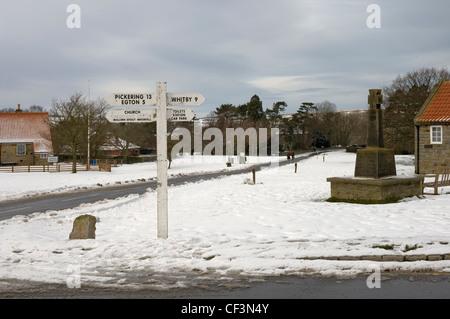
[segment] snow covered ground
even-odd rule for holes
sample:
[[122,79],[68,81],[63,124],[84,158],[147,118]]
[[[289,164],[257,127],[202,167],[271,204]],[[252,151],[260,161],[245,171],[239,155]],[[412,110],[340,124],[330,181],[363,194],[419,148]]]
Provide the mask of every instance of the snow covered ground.
[[[0,201],[46,194],[52,193],[52,194],[85,188],[96,188],[106,186],[113,186],[119,183],[138,183],[143,180],[147,181],[152,179],[156,179],[156,162],[146,162],[144,163],[118,166],[117,168],[113,167],[111,173],[95,171],[78,171],[75,175],[70,172],[52,173],[4,173],[0,174]],[[234,165],[228,169],[225,164],[229,160],[228,156],[183,156],[183,157],[175,159],[168,173],[169,178],[174,176],[233,170],[241,169],[256,164],[269,162],[274,159],[270,157],[247,157],[247,164]],[[237,164],[238,158],[234,156],[230,158]],[[276,160],[286,159],[284,157],[277,157]]]
[[[298,172],[294,173],[293,164],[257,171],[255,186],[244,182],[251,174],[228,176],[169,188],[169,239],[158,239],[156,225],[156,191],[149,191],[142,196],[133,195],[61,211],[51,211],[16,217],[0,222],[0,278],[11,278],[59,283],[64,283],[77,272],[83,283],[127,285],[126,278],[120,275],[125,272],[164,272],[191,271],[203,273],[255,275],[310,274],[350,276],[361,273],[369,273],[377,267],[381,270],[432,271],[450,271],[450,260],[405,262],[344,261],[317,259],[307,259],[314,257],[407,254],[450,254],[450,196],[445,188],[442,195],[410,198],[394,204],[368,205],[325,202],[330,195],[330,186],[326,179],[335,176],[354,176],[355,154],[339,151],[327,153],[324,161],[322,156],[314,156],[298,163]],[[58,173],[5,173],[0,175],[1,200],[43,192],[68,190],[79,187],[90,187],[156,177],[156,168],[153,163],[120,166],[111,173],[100,172]],[[81,214],[92,214],[98,218],[95,240],[68,240],[73,220]],[[184,157],[174,162],[169,174],[187,174],[195,172],[221,170],[225,167],[223,162],[199,161]],[[397,175],[414,175],[413,156],[397,156]],[[243,165],[233,165],[235,170]]]

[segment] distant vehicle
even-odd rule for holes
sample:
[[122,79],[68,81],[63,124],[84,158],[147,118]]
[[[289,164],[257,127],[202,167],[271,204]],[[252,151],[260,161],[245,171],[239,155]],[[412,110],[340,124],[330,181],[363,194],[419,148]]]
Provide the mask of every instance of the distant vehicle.
[[360,145],[352,144],[354,145],[350,145],[346,147],[346,152],[351,152],[356,153],[358,149],[365,149],[366,147],[366,145]]

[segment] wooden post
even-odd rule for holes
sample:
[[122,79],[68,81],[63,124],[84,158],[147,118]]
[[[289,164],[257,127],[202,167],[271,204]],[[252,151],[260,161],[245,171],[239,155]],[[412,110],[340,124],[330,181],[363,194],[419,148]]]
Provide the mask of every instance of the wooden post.
[[297,163],[295,163],[295,173],[297,173]]
[[252,171],[253,179],[253,183],[256,184],[256,177],[255,168],[253,168]]

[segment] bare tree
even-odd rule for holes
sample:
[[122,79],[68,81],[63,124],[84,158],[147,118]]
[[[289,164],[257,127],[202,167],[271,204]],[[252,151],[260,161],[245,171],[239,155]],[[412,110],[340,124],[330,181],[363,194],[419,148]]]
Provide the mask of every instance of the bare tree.
[[45,112],[45,110],[43,106],[37,105],[31,105],[28,109],[29,112]]
[[104,115],[108,107],[107,103],[103,99],[99,99],[93,103],[88,104],[85,97],[80,93],[75,93],[66,100],[58,100],[54,99],[49,113],[53,144],[55,149],[60,152],[67,146],[72,153],[72,172],[76,173],[76,166],[77,154],[87,152],[88,118],[89,113],[90,115],[91,140],[93,145],[98,145],[104,136],[104,124],[105,120]]
[[314,131],[314,133],[320,132],[324,135],[331,145],[336,145],[338,140],[339,132],[338,128],[340,115],[339,113],[336,113],[336,105],[326,100],[316,104],[317,110],[316,108],[315,116],[318,117],[318,121],[316,123],[317,126],[314,128],[310,128],[311,131]]
[[384,128],[385,142],[386,146],[393,148],[398,153],[414,153],[414,118],[429,95],[435,86],[441,78],[450,79],[450,74],[447,69],[443,68],[439,69],[435,68],[423,68],[418,71],[409,72],[405,75],[399,76],[388,86],[383,88],[385,110],[384,115]]

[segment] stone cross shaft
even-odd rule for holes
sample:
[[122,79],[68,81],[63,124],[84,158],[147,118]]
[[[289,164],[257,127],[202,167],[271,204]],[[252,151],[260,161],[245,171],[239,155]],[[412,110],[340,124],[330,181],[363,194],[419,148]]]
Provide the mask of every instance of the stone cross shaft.
[[369,106],[368,115],[368,122],[367,147],[372,147],[383,148],[384,146],[383,136],[382,111],[381,107],[382,101],[381,89],[370,89],[368,99]]

